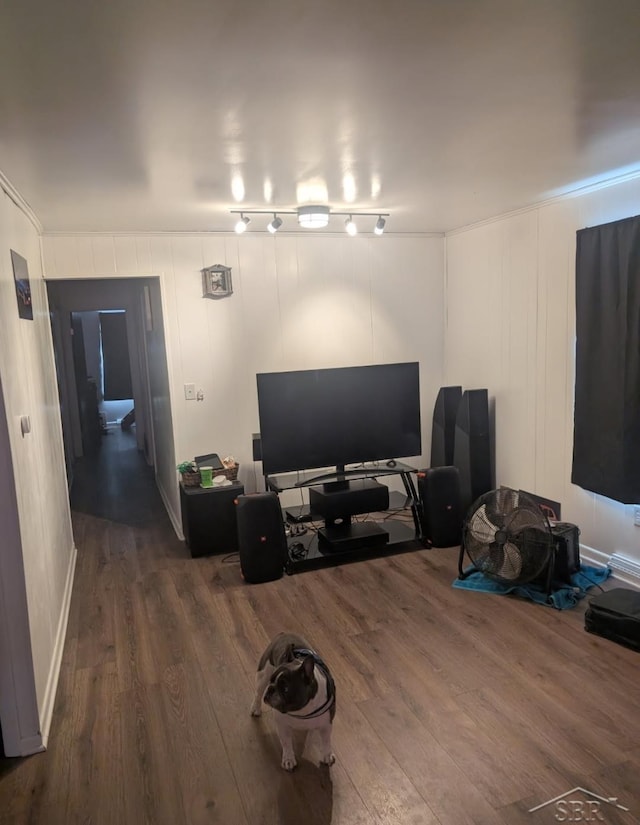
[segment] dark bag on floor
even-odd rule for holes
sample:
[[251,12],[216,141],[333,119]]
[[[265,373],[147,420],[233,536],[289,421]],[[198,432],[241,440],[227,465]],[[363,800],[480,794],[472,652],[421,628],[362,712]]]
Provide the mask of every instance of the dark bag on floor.
[[613,641],[640,652],[640,591],[622,588],[616,588],[601,594],[591,599],[585,615],[585,630]]

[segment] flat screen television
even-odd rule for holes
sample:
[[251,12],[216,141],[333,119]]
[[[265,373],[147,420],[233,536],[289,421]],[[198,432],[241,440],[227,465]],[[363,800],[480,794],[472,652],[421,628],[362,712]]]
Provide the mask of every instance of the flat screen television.
[[257,386],[263,470],[265,474],[329,467],[343,469],[346,465],[421,455],[421,432],[419,378],[419,363],[403,363],[257,374]]

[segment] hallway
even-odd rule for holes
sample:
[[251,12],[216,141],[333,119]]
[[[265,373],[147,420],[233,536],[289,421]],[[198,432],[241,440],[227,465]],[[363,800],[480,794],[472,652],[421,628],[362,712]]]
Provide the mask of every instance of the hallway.
[[141,452],[137,449],[135,428],[123,431],[120,426],[109,426],[101,441],[99,449],[93,454],[78,459],[74,467],[74,477],[70,495],[71,512],[91,515],[122,524],[141,526],[159,520],[166,519],[167,515],[155,482],[153,467],[148,466]]

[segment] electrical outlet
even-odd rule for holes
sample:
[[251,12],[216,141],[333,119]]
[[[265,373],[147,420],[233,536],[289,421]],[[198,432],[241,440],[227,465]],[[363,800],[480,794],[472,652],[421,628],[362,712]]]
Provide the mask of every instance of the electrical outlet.
[[185,400],[195,400],[196,396],[195,383],[185,383],[184,388]]
[[640,527],[640,505],[636,505],[633,509],[634,519],[634,525]]

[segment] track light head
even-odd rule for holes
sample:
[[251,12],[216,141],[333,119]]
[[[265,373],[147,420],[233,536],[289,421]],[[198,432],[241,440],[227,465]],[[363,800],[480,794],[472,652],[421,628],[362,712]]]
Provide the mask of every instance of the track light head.
[[251,219],[241,214],[241,216],[235,226],[235,231],[237,234],[241,234],[245,232],[249,223]]
[[269,223],[267,228],[270,233],[275,234],[282,225],[283,221],[275,213],[273,220]]
[[357,233],[357,227],[350,214],[345,223],[345,228],[347,233],[351,236],[355,236]]
[[385,219],[381,216],[379,216],[374,229],[374,233],[377,235],[383,235],[384,229],[386,223]]

